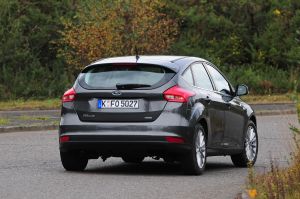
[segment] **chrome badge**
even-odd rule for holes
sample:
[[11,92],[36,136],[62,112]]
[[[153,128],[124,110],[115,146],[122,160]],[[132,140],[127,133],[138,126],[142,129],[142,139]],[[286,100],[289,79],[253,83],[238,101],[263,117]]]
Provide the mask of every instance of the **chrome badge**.
[[122,93],[118,90],[116,90],[112,92],[112,95],[116,96],[120,96]]

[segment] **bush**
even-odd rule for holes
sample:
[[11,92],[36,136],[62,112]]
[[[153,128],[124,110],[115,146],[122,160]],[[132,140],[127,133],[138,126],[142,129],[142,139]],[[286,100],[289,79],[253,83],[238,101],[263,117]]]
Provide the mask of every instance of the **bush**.
[[72,12],[70,1],[66,1],[60,2],[53,0],[37,1],[33,0],[27,1],[12,0],[10,1],[0,1],[0,82],[0,99],[23,98],[29,98],[54,97],[61,93],[67,85],[68,80],[66,79],[65,66],[64,60],[56,58],[57,48],[55,41],[59,38],[59,34],[57,30],[63,27],[60,21],[60,16],[67,15]]
[[67,86],[69,86],[68,80],[66,78],[66,74],[63,68],[58,65],[54,65],[51,69],[46,68],[36,64],[34,66],[32,62],[28,67],[24,67],[24,69],[20,70],[15,70],[12,68],[1,68],[0,72],[3,76],[2,78],[4,82],[10,82],[5,85],[0,85],[0,100],[15,99],[19,99],[21,98],[26,99],[30,98],[39,99],[43,99],[49,97],[55,97],[60,96]]
[[[246,84],[249,88],[251,94],[269,94],[282,93],[293,92],[295,85],[299,77],[299,71],[294,68],[287,70],[280,69],[275,67],[268,66],[254,65],[251,66],[247,65],[243,65],[238,67],[219,67],[226,75],[229,79],[233,85],[242,84],[240,83]],[[299,84],[298,86],[297,86],[299,91]]]

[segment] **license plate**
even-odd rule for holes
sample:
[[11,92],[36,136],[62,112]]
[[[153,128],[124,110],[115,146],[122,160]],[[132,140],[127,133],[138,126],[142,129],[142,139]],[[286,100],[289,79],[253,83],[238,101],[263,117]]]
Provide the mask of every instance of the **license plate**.
[[112,100],[106,99],[108,100],[100,99],[98,101],[98,108],[101,109],[106,109],[104,108],[111,109],[135,109],[139,108],[139,102],[138,100],[134,100],[120,99]]

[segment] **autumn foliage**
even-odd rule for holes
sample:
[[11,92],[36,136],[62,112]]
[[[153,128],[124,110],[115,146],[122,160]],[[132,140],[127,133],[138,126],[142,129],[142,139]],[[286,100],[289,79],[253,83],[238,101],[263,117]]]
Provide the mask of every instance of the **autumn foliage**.
[[135,46],[137,47],[140,54],[162,54],[166,52],[174,41],[178,32],[178,24],[176,20],[172,19],[164,13],[159,11],[165,8],[165,4],[158,0],[128,0],[113,1],[105,0],[103,1],[86,2],[80,4],[76,16],[75,20],[64,21],[64,31],[60,32],[63,36],[61,43],[64,47],[60,50],[60,54],[65,57],[67,62],[72,68],[79,69],[87,64],[100,58],[123,55],[131,55],[135,53]]

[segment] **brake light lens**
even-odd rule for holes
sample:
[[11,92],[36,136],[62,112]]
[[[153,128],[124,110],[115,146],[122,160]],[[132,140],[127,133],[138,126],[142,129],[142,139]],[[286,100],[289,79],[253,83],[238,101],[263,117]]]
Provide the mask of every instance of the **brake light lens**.
[[167,142],[172,143],[176,143],[181,144],[179,143],[184,143],[184,139],[179,137],[166,136],[168,137],[165,138]]
[[76,93],[74,89],[75,88],[70,88],[72,89],[67,90],[64,94],[62,98],[62,102],[71,102],[75,100]]
[[195,95],[195,93],[190,91],[188,91],[176,85],[168,89],[163,93],[165,100],[169,101],[170,102],[176,102],[183,103],[187,102],[190,97]]
[[69,136],[61,136],[60,139],[61,144],[62,143],[67,142],[71,139],[70,138]]

